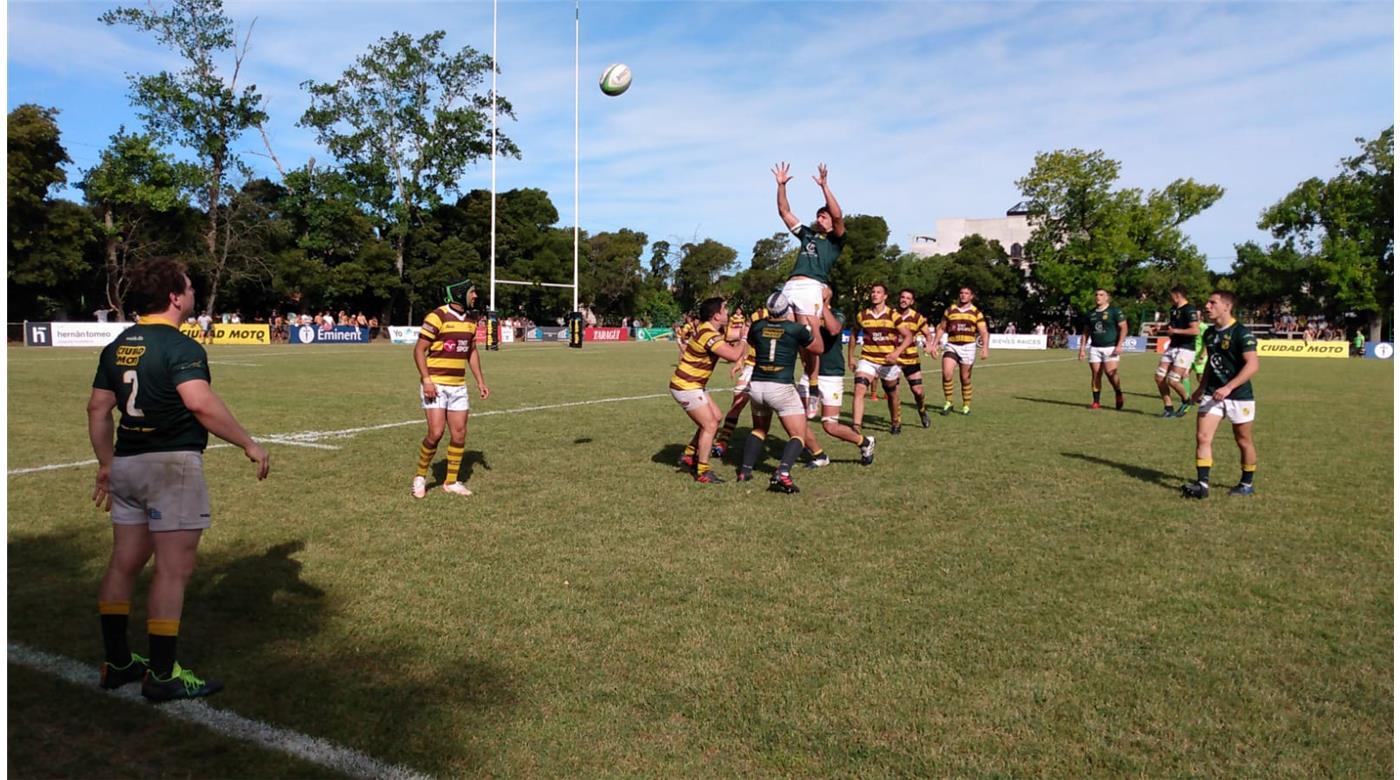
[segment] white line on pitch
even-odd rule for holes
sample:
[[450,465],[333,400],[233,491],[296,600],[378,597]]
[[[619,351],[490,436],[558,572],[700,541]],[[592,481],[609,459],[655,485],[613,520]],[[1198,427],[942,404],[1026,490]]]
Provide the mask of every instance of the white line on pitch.
[[[186,700],[154,706],[155,711],[169,718],[202,726],[218,734],[296,757],[317,765],[360,778],[397,778],[403,780],[419,780],[428,776],[402,766],[382,762],[359,751],[339,746],[329,741],[281,728],[225,710],[215,709],[203,701]],[[40,651],[13,642],[8,645],[8,661],[99,692],[95,667],[69,658]],[[135,685],[105,693],[133,703],[145,703]]]
[[[7,472],[7,476],[16,476],[39,472],[94,465],[98,462],[95,458],[82,461],[60,464],[52,464],[35,467],[12,469]],[[330,450],[338,450],[341,448],[331,445],[317,444],[308,442],[287,440],[283,437],[273,435],[253,437],[260,443],[308,447]],[[234,446],[227,443],[221,442],[210,445],[207,450],[227,448]]]

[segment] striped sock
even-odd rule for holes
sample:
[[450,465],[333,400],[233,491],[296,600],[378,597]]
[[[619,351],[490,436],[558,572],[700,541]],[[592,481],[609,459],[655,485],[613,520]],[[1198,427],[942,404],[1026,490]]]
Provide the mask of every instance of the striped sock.
[[948,405],[952,403],[954,382],[950,379],[945,379],[943,382],[943,389],[945,397],[945,401]]
[[973,391],[972,383],[970,381],[961,387],[963,404],[965,407],[969,406],[972,399]]
[[711,468],[709,462],[699,462],[696,466],[696,476],[710,472]]
[[684,456],[687,457],[694,457],[697,450],[696,445],[692,442],[685,447]]
[[130,602],[99,602],[99,611],[106,661],[114,666],[126,666],[132,659],[127,637],[130,611]]
[[450,484],[458,481],[458,476],[465,447],[449,444],[447,452],[447,469],[444,484]]
[[175,662],[180,620],[148,618],[147,625],[148,637],[150,645],[150,657],[149,668],[158,676],[167,678],[171,675]]
[[429,446],[425,441],[420,443],[420,447],[417,466],[416,476],[424,477],[428,476],[432,461],[435,455],[437,447],[436,444]]

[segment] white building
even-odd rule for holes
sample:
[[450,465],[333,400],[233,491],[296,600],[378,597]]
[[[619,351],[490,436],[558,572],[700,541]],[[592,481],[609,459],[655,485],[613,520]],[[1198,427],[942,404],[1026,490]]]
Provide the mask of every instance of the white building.
[[950,254],[957,251],[963,238],[975,234],[999,242],[1013,260],[1019,261],[1023,258],[1024,247],[1032,234],[1025,203],[1018,203],[1006,212],[1006,216],[999,218],[940,218],[936,220],[934,233],[930,235],[911,235],[907,251],[926,257],[939,254]]

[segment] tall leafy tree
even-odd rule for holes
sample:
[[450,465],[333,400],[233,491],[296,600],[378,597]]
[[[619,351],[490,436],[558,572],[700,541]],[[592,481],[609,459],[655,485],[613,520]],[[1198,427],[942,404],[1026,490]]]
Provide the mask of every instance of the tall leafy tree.
[[1259,225],[1279,240],[1271,252],[1295,252],[1305,259],[1309,292],[1332,318],[1351,311],[1364,316],[1369,321],[1372,339],[1380,339],[1385,318],[1394,315],[1394,126],[1383,131],[1375,139],[1356,138],[1361,148],[1359,154],[1340,161],[1340,173],[1326,181],[1315,177],[1300,183],[1294,190],[1262,213]]
[[[491,152],[491,96],[480,91],[484,76],[493,67],[490,57],[468,46],[456,52],[443,51],[444,31],[436,31],[416,39],[399,31],[379,40],[333,83],[304,82],[302,86],[311,94],[311,105],[299,123],[316,131],[318,139],[339,161],[395,248],[397,272],[403,276],[409,238],[421,213],[440,204],[444,193],[456,191],[458,178],[472,163]],[[520,157],[515,143],[498,133],[498,153]],[[513,109],[506,99],[498,97],[499,114],[513,118]]]
[[693,310],[704,298],[720,293],[719,276],[734,263],[737,257],[735,250],[719,242],[707,238],[700,242],[690,242],[683,245],[676,273],[676,287],[675,296],[683,311]]
[[587,302],[597,315],[616,321],[634,314],[642,281],[641,256],[648,242],[646,234],[623,228],[615,232],[604,232],[590,236],[587,242],[587,264],[581,261],[580,282],[580,299]]
[[[184,61],[183,69],[147,75],[131,75],[132,100],[151,134],[161,143],[182,147],[195,158],[199,175],[194,198],[206,215],[201,266],[208,287],[204,309],[214,310],[223,280],[241,275],[237,262],[251,256],[231,242],[247,232],[232,225],[230,210],[239,190],[238,180],[247,181],[251,175],[233,146],[246,132],[267,120],[255,85],[240,86],[241,67],[247,50],[247,37],[239,48],[233,22],[224,12],[222,0],[175,0],[163,11],[153,4],[145,7],[120,7],[103,13],[99,20],[108,25],[127,25],[150,34]],[[232,71],[225,76],[217,64],[218,57],[232,54]]]

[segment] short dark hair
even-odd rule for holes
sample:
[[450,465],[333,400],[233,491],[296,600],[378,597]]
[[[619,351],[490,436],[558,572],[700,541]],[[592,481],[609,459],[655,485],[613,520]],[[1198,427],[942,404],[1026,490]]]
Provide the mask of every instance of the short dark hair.
[[1236,295],[1231,291],[1220,289],[1212,291],[1211,296],[1217,297],[1220,301],[1225,303],[1230,307],[1233,312],[1236,302]]
[[816,213],[819,215],[825,212],[829,216],[831,216],[831,212],[828,206],[822,205],[824,206],[819,207]]
[[910,294],[911,298],[917,299],[917,295],[913,289],[905,287],[899,290],[899,294],[901,295],[906,292]]
[[1104,292],[1107,295],[1111,295],[1110,291],[1103,287],[1098,287],[1093,291],[1096,293],[1100,291]]
[[1182,285],[1179,284],[1172,287],[1170,291],[1172,293],[1177,294],[1183,297],[1187,297],[1187,289]]
[[170,305],[169,296],[183,294],[186,288],[187,267],[184,263],[171,257],[155,257],[141,263],[130,273],[130,285],[126,298],[129,308],[139,315],[155,314],[165,311]]
[[877,287],[881,288],[888,295],[888,287],[885,283],[877,281],[870,285],[870,289],[872,290]]
[[959,286],[958,291],[960,292],[965,289],[975,297],[976,295],[975,291],[970,285],[964,284]]
[[702,302],[699,307],[699,319],[703,322],[707,322],[712,319],[724,306],[724,299],[716,296],[707,299]]

